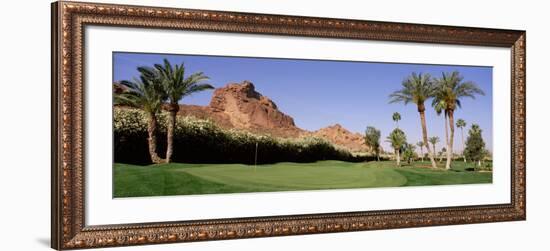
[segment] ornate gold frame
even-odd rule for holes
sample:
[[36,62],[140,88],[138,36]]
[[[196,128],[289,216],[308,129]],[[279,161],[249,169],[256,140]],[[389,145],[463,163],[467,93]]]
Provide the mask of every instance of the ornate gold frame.
[[[52,209],[52,248],[59,249],[89,248],[100,247],[259,237],[414,227],[505,221],[524,220],[526,216],[525,150],[526,146],[525,74],[526,44],[525,31],[504,30],[351,20],[196,10],[85,3],[69,2],[57,2],[52,4]],[[392,210],[243,218],[96,226],[85,226],[84,181],[84,163],[83,110],[84,106],[83,83],[84,70],[83,66],[84,28],[88,25],[97,25],[226,32],[303,36],[326,38],[356,39],[505,47],[511,49],[512,111],[512,147],[511,204],[501,204],[437,208]]]

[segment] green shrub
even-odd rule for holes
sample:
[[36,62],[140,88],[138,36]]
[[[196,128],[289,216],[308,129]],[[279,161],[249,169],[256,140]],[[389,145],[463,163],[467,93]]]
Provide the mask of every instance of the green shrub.
[[482,163],[481,166],[477,166],[476,169],[478,171],[492,171],[492,161],[489,161]]
[[[281,162],[313,162],[319,160],[328,160],[360,161],[373,160],[373,156],[354,156],[348,151],[338,147],[323,138],[306,137],[293,139],[285,139],[275,138],[268,135],[260,135],[240,130],[224,130],[211,121],[189,117],[177,116],[174,140],[174,153],[173,158],[174,162],[197,163],[238,163],[253,164],[257,145],[257,164]],[[114,129],[114,154],[115,162],[145,164],[150,163],[149,155],[147,151],[147,119],[145,113],[137,109],[115,108],[113,121]],[[166,114],[159,114],[158,121],[157,150],[161,156],[164,155],[166,144]]]

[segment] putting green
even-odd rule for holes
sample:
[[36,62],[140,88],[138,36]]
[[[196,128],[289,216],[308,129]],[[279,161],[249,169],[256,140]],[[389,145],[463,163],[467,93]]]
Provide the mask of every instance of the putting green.
[[447,184],[488,183],[492,182],[492,173],[467,172],[460,168],[450,171],[411,167],[394,167],[394,162],[387,161],[383,162],[354,163],[338,161],[319,161],[314,163],[279,163],[254,166],[239,164],[185,164],[175,163],[145,166],[138,166],[118,163],[114,165],[114,197],[203,194],[279,191],[325,189],[362,188],[377,187],[389,187],[415,185],[436,185]]

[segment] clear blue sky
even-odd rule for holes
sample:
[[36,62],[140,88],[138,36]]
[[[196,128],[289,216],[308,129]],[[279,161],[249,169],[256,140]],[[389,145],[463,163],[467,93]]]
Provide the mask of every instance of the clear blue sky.
[[[173,64],[185,62],[186,76],[200,70],[210,77],[209,83],[216,87],[247,80],[253,82],[257,91],[270,98],[276,103],[281,111],[293,117],[298,127],[312,131],[337,123],[354,132],[363,133],[367,126],[373,126],[381,130],[384,150],[389,150],[389,144],[385,142],[385,138],[395,127],[392,117],[393,112],[399,112],[403,118],[398,125],[406,132],[409,143],[415,143],[421,140],[421,132],[419,116],[415,105],[388,104],[388,95],[401,87],[402,80],[412,72],[428,73],[439,78],[442,73],[457,70],[463,75],[465,80],[474,81],[487,94],[474,99],[466,98],[462,99],[462,108],[455,111],[455,120],[461,118],[466,120],[468,129],[473,122],[479,124],[482,129],[487,148],[492,151],[492,67],[385,63],[308,60],[234,57],[130,53],[114,52],[113,57],[114,81],[127,80],[138,76],[137,67],[161,62],[165,57]],[[441,142],[438,149],[444,146],[444,116],[437,116],[431,106],[431,100],[426,102],[427,107],[426,114],[429,136],[439,136]],[[185,104],[207,105],[211,99],[212,91],[205,91],[186,98],[181,102]],[[456,129],[454,150],[462,150],[460,131]],[[466,138],[467,128],[464,132]]]

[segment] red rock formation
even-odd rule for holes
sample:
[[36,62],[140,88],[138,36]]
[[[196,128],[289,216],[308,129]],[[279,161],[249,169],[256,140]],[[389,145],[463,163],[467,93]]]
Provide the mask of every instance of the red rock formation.
[[364,136],[358,133],[353,133],[343,127],[339,124],[334,124],[336,125],[329,126],[310,133],[309,135],[323,138],[328,140],[334,144],[344,147],[348,149],[353,152],[367,152],[369,148],[365,145]]
[[311,136],[324,138],[335,144],[343,147],[355,152],[365,152],[369,149],[365,146],[363,136],[357,133],[352,133],[338,124],[331,126],[312,132],[301,129],[296,126],[292,117],[278,110],[277,106],[272,100],[256,91],[254,86],[251,82],[245,81],[241,83],[233,83],[229,84],[224,87],[216,89],[208,106],[184,105],[180,105],[179,115],[192,116],[203,119],[210,119],[223,128],[236,128],[258,133],[268,134],[274,136],[288,138],[292,137]]
[[216,89],[209,105],[205,107],[186,105],[181,105],[180,114],[185,115],[192,115],[201,118],[209,118],[213,120],[222,127],[231,128],[245,129],[253,132],[264,133],[280,137],[296,137],[304,131],[294,124],[293,118],[279,111],[275,103],[267,97],[262,95],[256,91],[254,85],[246,80],[244,82],[239,84],[235,83],[229,84],[224,87]]

